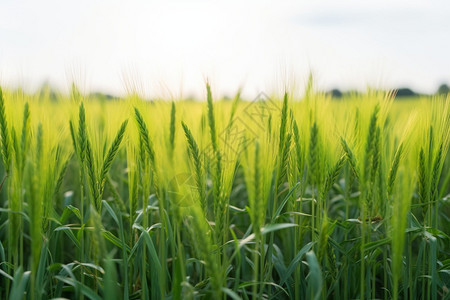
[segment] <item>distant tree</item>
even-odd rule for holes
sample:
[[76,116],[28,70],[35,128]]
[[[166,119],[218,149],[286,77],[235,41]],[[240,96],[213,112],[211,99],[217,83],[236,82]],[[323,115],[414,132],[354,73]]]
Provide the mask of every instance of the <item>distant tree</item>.
[[413,97],[418,95],[414,92],[414,91],[409,88],[399,88],[397,91],[396,96],[399,97]]
[[89,96],[91,98],[102,100],[108,101],[116,99],[118,99],[112,95],[100,92],[93,92],[95,93],[90,93]]
[[448,85],[446,84],[441,84],[438,89],[437,94],[446,94],[450,93],[450,89]]
[[334,98],[341,98],[342,96],[342,92],[338,89],[332,89],[330,92],[331,96]]

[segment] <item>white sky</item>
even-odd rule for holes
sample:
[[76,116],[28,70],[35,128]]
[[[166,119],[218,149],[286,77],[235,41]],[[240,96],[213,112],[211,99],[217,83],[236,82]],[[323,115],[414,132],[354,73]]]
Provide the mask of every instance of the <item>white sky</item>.
[[47,80],[62,90],[74,79],[84,91],[100,91],[123,95],[130,81],[142,87],[148,95],[170,97],[193,94],[203,95],[205,78],[209,78],[216,94],[232,94],[243,85],[245,94],[251,97],[261,91],[268,92],[279,90],[288,82],[303,87],[310,69],[314,73],[318,86],[325,89],[337,87],[342,89],[363,88],[367,85],[387,88],[407,86],[421,92],[434,92],[440,83],[450,83],[450,0],[408,1],[234,1],[114,1],[86,0],[70,1],[56,0],[24,1],[0,0],[0,84],[12,86],[20,84],[32,90]]

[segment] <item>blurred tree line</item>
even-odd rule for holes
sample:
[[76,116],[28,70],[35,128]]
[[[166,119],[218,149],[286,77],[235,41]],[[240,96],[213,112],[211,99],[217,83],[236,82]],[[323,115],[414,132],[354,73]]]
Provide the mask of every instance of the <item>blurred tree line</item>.
[[[450,93],[450,88],[445,82],[438,87],[436,92],[432,94],[424,94],[418,93],[407,87],[398,88],[396,91],[396,98],[411,98],[423,96],[442,95],[446,95]],[[110,94],[102,92],[91,92],[87,94],[82,94],[76,86],[73,83],[70,90],[70,99],[88,98],[105,100],[106,101],[121,98]],[[44,82],[39,89],[35,92],[39,99],[48,99],[52,101],[57,101],[64,98],[64,93],[56,89],[47,82]],[[340,99],[340,98],[359,94],[358,90],[350,90],[342,91],[336,88],[325,92],[334,99]],[[193,95],[186,95],[183,100],[192,101],[199,100]],[[25,91],[21,87],[17,87],[14,92],[21,94],[25,94]],[[225,94],[222,99],[231,101],[234,98]]]
[[[433,94],[424,94],[418,93],[413,90],[410,88],[406,87],[398,88],[396,91],[396,98],[407,98],[423,96],[440,95],[446,95],[450,92],[450,88],[447,84],[443,83],[438,87],[437,91]],[[329,91],[328,90],[327,94],[334,98],[338,99],[348,95],[357,93],[359,92],[353,91],[341,91],[338,89],[333,89]]]

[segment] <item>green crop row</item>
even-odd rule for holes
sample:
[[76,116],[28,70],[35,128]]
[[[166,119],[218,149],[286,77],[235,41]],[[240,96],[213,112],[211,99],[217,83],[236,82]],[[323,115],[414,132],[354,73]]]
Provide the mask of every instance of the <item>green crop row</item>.
[[280,99],[262,94],[254,101],[243,101],[238,93],[233,100],[214,101],[208,84],[205,102],[179,101],[144,101],[137,94],[118,100],[88,99],[77,93],[55,100],[42,93],[26,94],[20,91],[0,91],[0,146],[2,162],[0,169],[0,299],[310,299],[443,299],[450,296],[450,97],[395,101],[392,93],[372,91],[335,100],[309,87],[302,99],[294,99],[287,93]]

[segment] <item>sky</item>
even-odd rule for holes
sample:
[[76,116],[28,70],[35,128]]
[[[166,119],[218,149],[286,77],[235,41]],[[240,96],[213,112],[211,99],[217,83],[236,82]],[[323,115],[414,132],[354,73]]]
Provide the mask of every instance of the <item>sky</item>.
[[204,95],[206,79],[210,82],[216,95],[233,95],[240,87],[248,98],[261,92],[281,92],[285,87],[301,92],[305,85],[309,72],[313,74],[317,88],[363,89],[368,86],[387,89],[406,86],[423,93],[434,93],[441,82],[450,84],[450,0],[410,1],[389,0],[343,1],[161,1],[137,0],[117,1],[83,0],[75,1],[53,0],[30,1],[2,0],[0,4],[0,84],[13,87],[19,85],[32,91],[46,82],[65,92],[74,81],[83,92],[97,91],[120,95],[134,90],[153,97],[175,98]]

